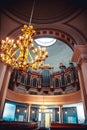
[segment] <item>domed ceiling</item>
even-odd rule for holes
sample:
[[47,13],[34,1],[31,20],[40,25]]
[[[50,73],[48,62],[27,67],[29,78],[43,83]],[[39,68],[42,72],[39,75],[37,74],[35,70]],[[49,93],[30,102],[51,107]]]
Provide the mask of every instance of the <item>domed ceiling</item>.
[[[77,10],[81,3],[79,2],[82,0],[75,0],[77,1],[69,0],[35,0],[34,11],[33,16],[32,22],[35,23],[39,23],[37,24],[42,23],[40,24],[50,23],[62,20],[65,18],[66,18],[71,15]],[[33,2],[34,0],[2,0],[2,5],[3,3],[2,7],[3,9],[3,6],[10,12],[14,15],[23,20],[29,22],[30,17],[33,4]]]

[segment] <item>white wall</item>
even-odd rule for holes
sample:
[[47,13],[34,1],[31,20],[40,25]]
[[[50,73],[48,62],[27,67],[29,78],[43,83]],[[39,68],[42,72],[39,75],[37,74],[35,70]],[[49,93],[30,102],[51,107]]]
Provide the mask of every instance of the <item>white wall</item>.
[[84,113],[83,104],[82,103],[78,103],[77,105],[77,109],[78,121],[79,125],[81,123],[84,123],[85,118]]

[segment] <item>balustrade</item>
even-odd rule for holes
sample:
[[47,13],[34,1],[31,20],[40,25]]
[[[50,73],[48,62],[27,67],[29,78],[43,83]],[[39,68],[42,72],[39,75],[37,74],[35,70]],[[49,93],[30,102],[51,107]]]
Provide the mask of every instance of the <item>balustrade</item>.
[[9,86],[10,89],[14,88],[14,84],[17,88],[17,86],[22,86],[26,88],[28,91],[31,88],[37,88],[35,89],[40,90],[42,88],[50,88],[50,90],[58,89],[63,88],[61,89],[68,87],[72,85],[73,86],[74,86],[78,85],[77,87],[78,89],[79,83],[78,76],[76,68],[77,67],[71,66],[67,68],[62,72],[58,72],[60,71],[51,73],[49,72],[51,71],[47,70],[43,71],[42,73],[38,72],[26,72],[15,70],[13,71],[10,79]]

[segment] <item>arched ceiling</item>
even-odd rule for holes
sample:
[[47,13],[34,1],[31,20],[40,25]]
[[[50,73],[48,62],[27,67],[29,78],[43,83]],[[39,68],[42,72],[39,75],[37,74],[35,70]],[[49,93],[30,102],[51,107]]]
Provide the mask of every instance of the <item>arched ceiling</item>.
[[[77,1],[69,0],[35,0],[35,4],[34,9],[32,21],[34,23],[41,24],[50,23],[57,22],[66,18],[70,16],[77,11],[79,7],[83,6],[81,0],[75,0]],[[30,17],[33,3],[34,0],[2,0],[3,5],[1,6],[5,8],[14,15],[23,20],[29,22]]]

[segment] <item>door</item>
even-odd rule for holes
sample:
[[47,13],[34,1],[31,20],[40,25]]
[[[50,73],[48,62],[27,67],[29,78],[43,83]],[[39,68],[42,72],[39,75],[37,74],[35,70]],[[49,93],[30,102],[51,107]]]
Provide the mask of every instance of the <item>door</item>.
[[51,119],[50,113],[45,113],[45,127],[50,127],[50,123]]

